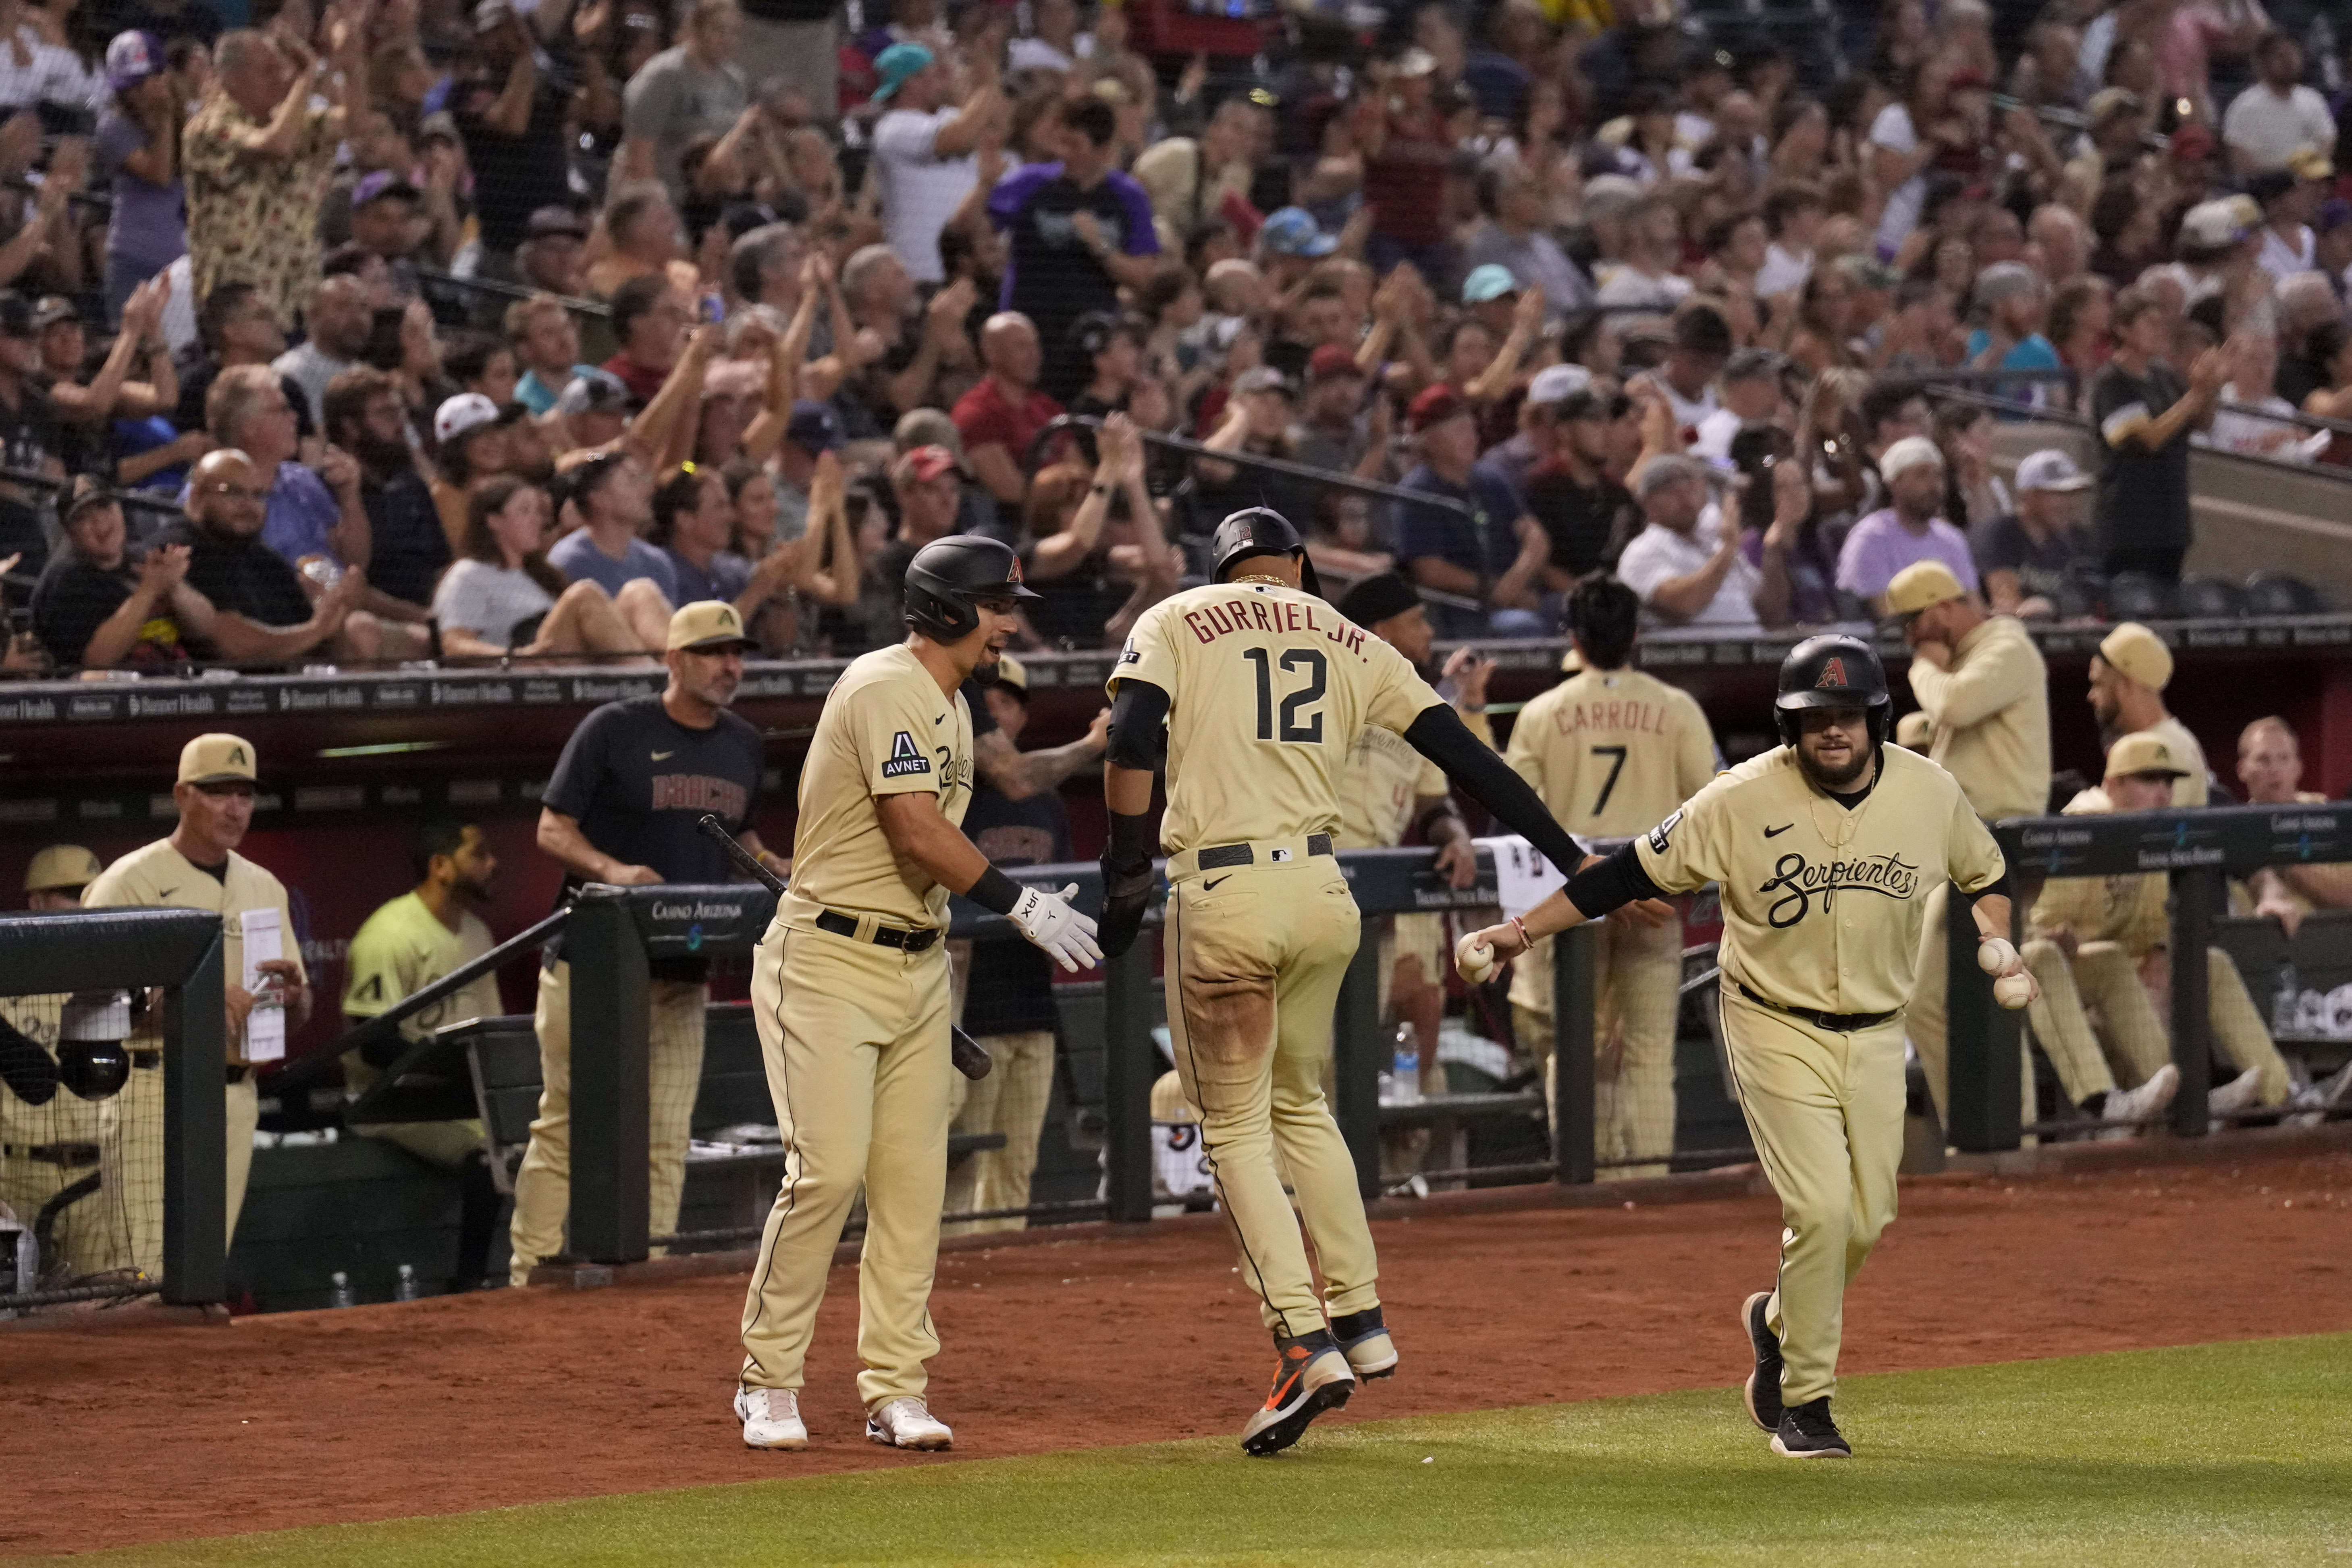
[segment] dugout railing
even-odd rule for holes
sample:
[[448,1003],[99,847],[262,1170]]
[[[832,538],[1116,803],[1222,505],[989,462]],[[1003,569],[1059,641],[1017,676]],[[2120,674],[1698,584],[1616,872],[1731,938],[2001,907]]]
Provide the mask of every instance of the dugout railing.
[[[100,1265],[76,1276],[80,1259],[41,1257],[37,1276],[0,1295],[0,1312],[157,1295],[173,1304],[210,1305],[225,1299],[226,1243],[226,1028],[222,921],[215,914],[184,909],[122,909],[0,917],[0,1004],[11,1029],[40,1048],[50,1065],[45,1079],[37,1063],[20,1059],[6,1089],[6,1158],[12,1181],[55,1168],[55,1189],[18,1225],[51,1236],[68,1216],[96,1250],[79,1254]],[[121,1212],[127,1174],[160,1160],[160,1184],[140,1170],[142,1190],[160,1189],[161,1215],[132,1216]],[[41,1140],[39,1128],[58,1122],[72,1112],[76,1135]],[[149,1074],[161,1079],[160,1117],[145,1113],[154,1089]]]

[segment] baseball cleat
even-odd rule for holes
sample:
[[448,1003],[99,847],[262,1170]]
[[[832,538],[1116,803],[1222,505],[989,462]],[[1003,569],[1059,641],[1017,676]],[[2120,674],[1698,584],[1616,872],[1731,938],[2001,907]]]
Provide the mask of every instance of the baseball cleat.
[[1362,1381],[1393,1376],[1400,1358],[1384,1323],[1381,1308],[1377,1306],[1331,1320],[1331,1331],[1355,1376]]
[[2209,1096],[2208,1108],[2212,1116],[2221,1117],[2260,1108],[2263,1069],[2255,1068],[2247,1069],[2226,1084],[2213,1089]]
[[952,1446],[951,1429],[930,1415],[923,1400],[909,1395],[890,1399],[869,1413],[866,1433],[869,1440],[886,1446],[922,1451],[945,1450]]
[[[2168,1108],[2178,1092],[2179,1079],[2177,1067],[2167,1062],[2138,1088],[2129,1091],[2113,1090],[2108,1093],[2101,1113],[2104,1121],[2117,1122],[2134,1122],[2152,1117]],[[2102,1135],[2108,1138],[2129,1138],[2139,1129],[2121,1126]]]
[[795,1391],[739,1385],[734,1397],[734,1412],[743,1424],[743,1439],[747,1447],[759,1449],[796,1450],[806,1448],[808,1438],[806,1428],[798,1413]]
[[1851,1458],[1853,1450],[1831,1417],[1829,1397],[1825,1395],[1785,1409],[1771,1442],[1773,1452],[1792,1458]]
[[1253,1456],[1272,1455],[1296,1443],[1317,1415],[1344,1406],[1355,1387],[1355,1377],[1330,1331],[1318,1331],[1294,1338],[1276,1337],[1279,1361],[1272,1388],[1264,1405],[1252,1416],[1243,1434],[1243,1448]]
[[1744,1398],[1748,1412],[1759,1428],[1769,1434],[1778,1431],[1784,1411],[1780,1390],[1783,1363],[1781,1344],[1768,1324],[1768,1307],[1772,1292],[1760,1290],[1748,1298],[1741,1310],[1741,1322],[1751,1342],[1755,1363],[1744,1385]]

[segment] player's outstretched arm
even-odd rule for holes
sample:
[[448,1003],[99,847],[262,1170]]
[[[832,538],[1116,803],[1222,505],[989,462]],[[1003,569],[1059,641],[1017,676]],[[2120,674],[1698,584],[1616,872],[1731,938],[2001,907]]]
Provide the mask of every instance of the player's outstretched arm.
[[1152,683],[1130,678],[1120,681],[1112,710],[1105,770],[1105,794],[1110,833],[1101,861],[1105,894],[1099,932],[1104,952],[1115,956],[1124,953],[1137,938],[1155,879],[1151,862],[1157,844],[1150,815],[1154,779],[1164,762],[1163,725],[1171,704],[1167,691]]
[[1451,705],[1440,703],[1422,710],[1402,736],[1499,820],[1528,841],[1566,875],[1574,875],[1586,858],[1571,836],[1552,817],[1530,785],[1498,755],[1472,733]]
[[1457,968],[1465,979],[1475,984],[1489,977],[1501,963],[1521,955],[1537,939],[1559,933],[1621,909],[1638,910],[1654,904],[1641,921],[1646,925],[1673,916],[1672,907],[1660,902],[1665,896],[1643,868],[1633,843],[1629,842],[1607,857],[1586,856],[1563,888],[1549,895],[1522,917],[1466,934],[1456,946]]
[[878,796],[875,804],[883,830],[896,854],[916,865],[940,885],[1013,921],[1024,937],[1073,973],[1100,961],[1100,950],[1095,942],[1095,921],[1068,903],[1075,883],[1059,894],[1021,887],[990,863],[972,842],[940,811],[936,795],[919,791]]

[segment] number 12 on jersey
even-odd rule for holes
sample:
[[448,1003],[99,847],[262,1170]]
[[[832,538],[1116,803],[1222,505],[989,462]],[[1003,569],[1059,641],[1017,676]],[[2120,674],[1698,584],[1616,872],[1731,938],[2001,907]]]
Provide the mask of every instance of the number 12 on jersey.
[[[1244,651],[1244,657],[1255,667],[1256,739],[1289,742],[1320,743],[1324,737],[1323,714],[1312,708],[1326,696],[1328,672],[1325,654],[1313,648],[1293,648],[1282,653],[1277,662],[1268,648],[1254,647]],[[1273,668],[1277,663],[1287,677],[1305,671],[1304,680],[1283,697],[1276,708]]]

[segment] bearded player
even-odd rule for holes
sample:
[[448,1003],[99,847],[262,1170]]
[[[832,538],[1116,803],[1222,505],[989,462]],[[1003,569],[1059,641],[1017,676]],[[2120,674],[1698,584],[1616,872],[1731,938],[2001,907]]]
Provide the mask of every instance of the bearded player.
[[1885,743],[1891,711],[1885,674],[1872,648],[1852,637],[1821,636],[1797,645],[1781,666],[1774,715],[1784,744],[1720,775],[1651,831],[1582,869],[1523,919],[1465,936],[1456,953],[1463,975],[1475,983],[1538,938],[1597,919],[1629,903],[1720,884],[1724,925],[1720,953],[1722,1029],[1745,1116],[1784,1216],[1778,1289],[1749,1297],[1741,1314],[1755,1353],[1746,1394],[1750,1415],[1785,1458],[1850,1457],[1852,1449],[1831,1416],[1844,1290],[1894,1214],[1905,1105],[1903,1010],[1913,988],[1927,892],[1950,879],[1970,900],[1982,942],[1979,955],[2004,1007],[2023,1007],[2035,991],[2008,933],[2010,892],[2001,853],[1949,773],[1914,752]]

